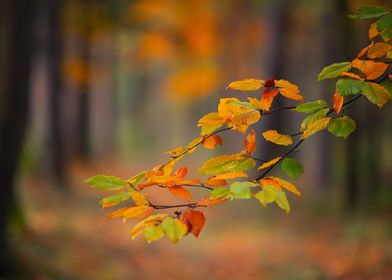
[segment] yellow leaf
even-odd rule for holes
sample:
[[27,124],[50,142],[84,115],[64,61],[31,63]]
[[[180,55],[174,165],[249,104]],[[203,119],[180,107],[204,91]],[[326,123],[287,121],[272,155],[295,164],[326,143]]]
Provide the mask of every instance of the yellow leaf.
[[109,218],[118,218],[120,217],[126,219],[138,218],[147,216],[152,212],[153,208],[148,206],[137,206],[133,207],[124,207],[112,212],[105,215]]
[[202,144],[205,148],[210,149],[216,149],[216,146],[219,145],[223,145],[223,140],[220,136],[216,135],[212,135],[207,137],[203,140]]
[[226,172],[228,173],[223,173],[210,178],[210,179],[221,180],[232,179],[242,177],[248,177],[248,175],[246,173],[242,172]]
[[372,80],[376,79],[382,75],[386,70],[388,66],[386,63],[371,61],[373,60],[364,60],[354,59],[352,62],[352,66],[359,69],[362,73],[364,73],[366,77],[368,80]]
[[256,150],[256,145],[257,143],[256,138],[256,134],[254,130],[252,129],[249,134],[244,141],[244,145],[246,153],[249,154],[253,154]]
[[326,128],[331,118],[329,117],[324,117],[313,122],[309,123],[305,130],[303,132],[301,139],[305,139],[317,132],[322,130]]
[[280,186],[284,188],[298,196],[302,195],[301,194],[301,193],[294,185],[289,182],[277,177],[270,176],[270,178],[271,178],[280,184]]
[[147,199],[146,200],[146,195],[137,191],[135,191],[131,193],[131,197],[134,202],[137,206],[143,206],[148,204],[149,203]]
[[392,49],[392,47],[390,44],[384,43],[378,43],[380,42],[376,43],[370,48],[369,48],[367,56],[372,59],[384,56],[385,55],[389,52],[388,51]]
[[202,140],[202,137],[198,137],[196,138],[189,143],[187,147],[188,151],[189,154],[193,153],[196,149],[198,145]]
[[224,121],[220,115],[216,112],[212,112],[207,114],[200,119],[199,120],[197,125],[198,127],[203,126],[215,126],[220,125],[224,123]]
[[231,88],[236,90],[245,91],[252,91],[257,90],[265,85],[263,80],[253,79],[243,79],[245,80],[235,81],[230,83],[227,88]]
[[277,157],[269,161],[264,163],[260,166],[256,169],[258,170],[261,170],[266,168],[272,165],[273,165],[278,162],[281,158],[282,157]]
[[275,80],[275,84],[279,89],[280,94],[288,98],[299,101],[303,101],[305,99],[298,93],[300,92],[298,87],[295,85],[285,80]]
[[248,97],[248,99],[249,103],[250,103],[254,106],[259,109],[261,109],[261,101],[259,99],[251,97]]
[[168,214],[164,213],[160,214],[152,215],[135,225],[136,226],[132,229],[131,234],[132,238],[135,239],[137,235],[138,235],[143,232],[144,227],[151,226],[155,226],[161,223],[161,222],[164,218],[168,216]]
[[276,144],[279,145],[287,146],[292,144],[293,142],[291,136],[287,135],[284,135],[279,133],[275,130],[268,130],[263,133],[263,136],[266,140]]

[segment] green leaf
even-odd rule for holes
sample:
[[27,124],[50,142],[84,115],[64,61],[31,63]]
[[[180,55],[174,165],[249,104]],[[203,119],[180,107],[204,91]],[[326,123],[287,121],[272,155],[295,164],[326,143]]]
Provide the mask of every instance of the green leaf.
[[318,100],[318,101],[304,103],[297,106],[294,110],[295,111],[305,113],[312,113],[320,110],[321,109],[328,107],[327,103],[326,102],[322,100]]
[[263,190],[255,194],[255,198],[259,200],[261,204],[265,207],[270,203],[274,201],[275,201],[277,205],[288,213],[290,212],[290,206],[286,195],[284,191],[273,186],[267,185],[263,185]]
[[171,217],[167,217],[162,221],[161,226],[162,229],[166,236],[174,243],[175,243],[184,236],[186,235],[188,229],[187,228],[186,224],[179,220]]
[[304,172],[304,168],[302,164],[296,160],[292,158],[285,158],[281,163],[281,169],[289,176],[295,180],[297,180]]
[[137,187],[140,182],[145,178],[145,171],[144,171],[142,172],[141,172],[129,179],[128,181],[133,188]]
[[330,120],[329,124],[328,125],[328,131],[332,134],[338,137],[343,137],[345,140],[356,128],[356,122],[347,116],[343,116],[343,117]]
[[104,190],[110,191],[123,189],[123,188],[128,186],[128,184],[126,181],[114,176],[98,175],[96,175],[84,181],[86,183],[90,185],[91,187],[99,189]]
[[256,162],[252,159],[248,157],[245,157],[239,154],[235,154],[233,155],[221,155],[211,159],[205,162],[201,168],[199,169],[199,173],[204,174],[211,174],[215,175],[228,172],[242,172],[246,171],[255,166]]
[[392,37],[392,15],[389,14],[382,17],[376,22],[377,28],[377,29],[381,34],[381,35],[385,42],[389,41]]
[[302,122],[300,126],[300,128],[302,131],[305,130],[308,125],[320,119],[324,118],[327,114],[329,110],[327,107],[326,109],[322,109],[306,117]]
[[258,186],[258,184],[251,182],[243,181],[245,182],[235,182],[231,184],[230,189],[230,198],[233,199],[248,199],[252,197],[252,193],[250,190],[251,186],[252,187]]
[[346,96],[359,93],[363,90],[364,84],[364,82],[359,80],[347,79],[339,79],[337,82],[336,86],[340,95],[342,96]]
[[341,76],[342,73],[346,72],[351,69],[351,63],[349,62],[343,62],[339,63],[336,63],[328,66],[323,69],[318,76],[318,81],[320,81],[326,79],[335,78],[339,76]]
[[376,83],[368,82],[367,81],[364,85],[363,89],[362,94],[366,96],[369,101],[374,104],[381,108],[388,101],[390,97],[388,91],[382,86]]
[[102,207],[107,207],[114,206],[120,203],[129,199],[130,199],[132,191],[128,192],[123,192],[106,197],[100,200],[100,205],[101,203]]
[[143,233],[148,242],[160,240],[164,235],[163,229],[159,226],[148,226],[144,228]]
[[381,83],[381,87],[382,85],[387,91],[391,99],[392,97],[392,82],[386,81],[385,81]]
[[225,187],[217,187],[219,188],[214,188],[211,192],[209,197],[211,198],[209,199],[214,199],[225,198],[229,196],[230,194],[230,189],[229,189]]
[[370,6],[364,6],[360,7],[357,11],[357,14],[347,16],[350,18],[353,19],[370,19],[379,17],[389,13],[391,12],[386,8],[381,6],[372,5]]

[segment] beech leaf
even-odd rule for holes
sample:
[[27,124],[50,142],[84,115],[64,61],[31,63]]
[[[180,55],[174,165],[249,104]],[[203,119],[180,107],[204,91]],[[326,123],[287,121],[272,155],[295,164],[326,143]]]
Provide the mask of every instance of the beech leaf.
[[289,176],[295,180],[297,180],[304,172],[304,168],[302,164],[298,161],[292,158],[285,158],[281,163],[281,169]]

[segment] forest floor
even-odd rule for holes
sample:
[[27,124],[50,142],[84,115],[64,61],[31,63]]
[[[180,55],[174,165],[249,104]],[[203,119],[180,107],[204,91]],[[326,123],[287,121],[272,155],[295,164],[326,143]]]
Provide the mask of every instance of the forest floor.
[[[128,233],[134,223],[107,219],[97,202],[104,194],[88,187],[83,183],[84,179],[99,172],[99,168],[95,170],[80,167],[77,172],[72,172],[71,189],[67,192],[60,192],[38,177],[29,178],[23,181],[20,195],[29,232],[17,237],[17,248],[27,271],[32,275],[32,279],[137,279],[141,280],[156,279],[162,280],[191,279],[223,279],[227,280],[234,279],[248,280],[255,279],[366,279],[383,280],[392,279],[392,225],[390,217],[379,215],[371,217],[362,215],[348,218],[298,206],[301,202],[294,204],[292,212],[288,215],[276,207],[263,208],[259,205],[235,201],[226,205],[217,205],[206,211],[207,223],[198,239],[188,236],[173,246],[167,239],[150,244],[146,243],[142,236],[133,241]],[[122,170],[113,174],[122,176],[126,171]]]

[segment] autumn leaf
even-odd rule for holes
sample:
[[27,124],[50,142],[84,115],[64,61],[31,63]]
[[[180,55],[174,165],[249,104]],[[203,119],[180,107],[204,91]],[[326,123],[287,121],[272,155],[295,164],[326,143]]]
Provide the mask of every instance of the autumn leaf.
[[388,64],[381,62],[377,62],[370,60],[366,60],[354,59],[352,62],[352,66],[359,69],[366,77],[366,79],[371,80],[373,80],[379,78],[386,70],[388,66]]
[[261,109],[265,111],[269,111],[272,104],[273,100],[279,92],[277,89],[267,89],[263,91],[262,97],[260,103],[260,105]]
[[149,243],[152,241],[157,241],[161,239],[164,235],[163,229],[159,226],[148,226],[144,228],[143,233],[146,239]]
[[270,203],[275,201],[277,205],[288,213],[290,212],[290,206],[285,193],[281,190],[269,185],[263,185],[263,190],[255,194],[255,198],[259,200],[261,204],[265,207]]
[[205,217],[203,213],[199,211],[195,210],[191,210],[187,212],[185,212],[182,216],[182,221],[186,224],[188,225],[188,232],[190,232],[196,237],[198,237],[205,223]]
[[262,134],[265,139],[266,140],[275,144],[280,145],[287,146],[292,144],[293,142],[291,136],[287,135],[284,135],[279,133],[275,130],[269,130],[267,131],[266,131]]
[[243,177],[247,177],[249,176],[245,173],[241,172],[230,172],[226,173],[220,174],[210,178],[210,179],[223,180],[238,178]]
[[251,154],[253,154],[256,150],[256,143],[257,145],[256,138],[256,134],[254,130],[252,129],[249,134],[244,141],[244,145],[246,153],[250,155]]
[[357,80],[364,80],[364,78],[363,78],[357,74],[349,72],[345,72],[341,75],[344,77],[350,77]]
[[277,157],[269,161],[264,163],[257,168],[257,170],[261,170],[269,167],[272,165],[273,165],[279,161],[282,157]]
[[101,203],[102,208],[106,208],[111,207],[117,205],[122,202],[127,200],[130,199],[131,195],[131,192],[120,192],[120,193],[109,196],[104,198],[100,200],[100,205]]
[[143,172],[141,172],[137,174],[129,179],[128,178],[128,182],[132,188],[136,188],[145,177],[146,175],[144,170]]
[[336,114],[339,114],[342,108],[344,101],[344,97],[340,95],[339,96],[338,90],[335,90],[333,97],[333,107]]
[[298,101],[302,101],[305,99],[298,93],[300,92],[298,87],[295,85],[285,80],[275,80],[275,85],[278,87],[280,94],[290,99],[296,100]]
[[187,234],[188,230],[187,225],[183,222],[181,220],[170,217],[167,217],[162,221],[161,226],[165,235],[173,242],[171,243],[175,243],[180,239]]
[[265,85],[263,80],[253,79],[245,79],[243,80],[232,82],[226,87],[229,88],[242,91],[252,91],[257,90]]
[[[374,42],[371,42],[369,45],[364,48],[358,53],[357,58],[359,58],[363,57],[374,44]],[[370,30],[369,31],[370,33]]]
[[254,108],[258,110],[262,109],[262,105],[260,100],[256,98],[250,97],[248,97],[248,100],[249,102],[253,107]]
[[179,177],[179,178],[183,179],[187,174],[188,173],[188,169],[185,167],[183,167],[179,169],[173,173],[173,176]]
[[377,25],[376,23],[372,23],[370,26],[368,34],[370,40],[371,40],[379,34],[378,30],[377,29]]
[[384,106],[389,99],[390,97],[387,90],[382,86],[376,83],[369,82],[365,84],[363,88],[362,94],[365,95],[370,102],[376,105],[380,108]]
[[230,199],[248,199],[252,197],[252,193],[250,190],[251,186],[252,187],[258,186],[258,184],[252,182],[246,181],[242,181],[244,182],[236,182],[232,183],[230,187],[230,191],[229,195]]
[[200,119],[199,120],[197,126],[218,126],[218,125],[220,126],[225,122],[217,112],[213,112],[207,114]]
[[166,213],[161,213],[159,214],[151,215],[134,226],[131,232],[132,239],[135,239],[139,234],[143,232],[144,228],[150,226],[155,226],[160,224],[164,218],[165,218],[169,215]]
[[225,187],[218,187],[220,188],[216,188],[211,191],[210,194],[209,198],[212,200],[221,199],[225,199],[229,197],[230,195],[230,189],[229,189]]
[[172,194],[176,196],[180,197],[188,201],[190,201],[192,200],[192,196],[190,192],[186,189],[182,187],[178,186],[175,186],[171,187],[167,187],[168,191]]
[[387,54],[390,49],[391,51],[392,47],[390,44],[384,43],[375,43],[368,51],[367,56],[372,59],[381,57]]
[[131,197],[134,202],[137,206],[143,206],[148,204],[149,203],[146,197],[146,195],[140,192],[136,191],[134,191],[133,193],[132,191]]
[[211,199],[207,197],[208,198],[202,198],[197,204],[197,205],[202,206],[209,206],[217,204],[225,201],[227,199],[223,198],[215,199]]
[[322,109],[308,116],[302,121],[300,126],[300,130],[303,131],[307,128],[308,125],[326,116],[329,111],[329,109],[327,108],[323,109]]
[[245,157],[239,154],[232,155],[221,155],[213,158],[205,162],[201,168],[199,169],[199,173],[204,174],[210,174],[215,175],[223,173],[232,172],[243,172],[255,166],[255,161],[249,157]]
[[105,215],[109,218],[119,218],[128,219],[145,217],[149,215],[152,212],[153,208],[148,206],[137,206],[133,207],[124,207],[112,212]]
[[217,145],[223,145],[223,139],[218,135],[216,135],[206,136],[202,143],[203,147],[207,148],[208,149],[216,149]]
[[259,181],[260,186],[269,185],[274,187],[278,189],[281,189],[281,185],[271,177],[267,177],[262,179]]
[[331,118],[328,117],[324,117],[313,122],[309,123],[305,130],[303,132],[301,139],[305,139],[318,132],[326,128]]
[[277,177],[271,176],[269,177],[271,178],[280,184],[281,187],[284,188],[289,191],[293,193],[298,196],[302,195],[301,194],[301,193],[294,185],[287,181]]
[[223,179],[214,179],[214,177],[210,177],[212,178],[208,178],[205,182],[205,184],[211,187],[223,186],[227,185],[227,181]]

